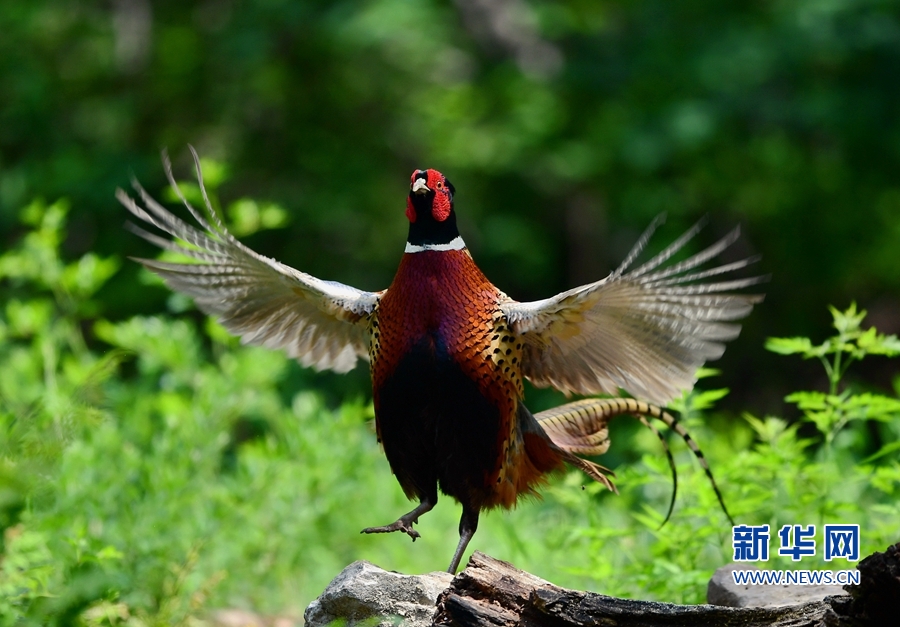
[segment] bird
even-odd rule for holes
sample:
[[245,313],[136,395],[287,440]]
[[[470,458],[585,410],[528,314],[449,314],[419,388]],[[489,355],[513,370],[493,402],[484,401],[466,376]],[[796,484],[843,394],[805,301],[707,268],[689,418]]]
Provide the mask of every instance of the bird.
[[[447,571],[454,574],[478,526],[480,512],[496,508],[511,509],[523,497],[536,494],[549,475],[570,464],[612,490],[612,471],[585,457],[605,452],[609,405],[565,409],[536,416],[525,406],[523,381],[577,395],[619,395],[622,389],[640,402],[662,405],[693,386],[699,366],[722,355],[725,342],[738,336],[742,320],[763,297],[738,291],[763,281],[765,277],[730,278],[758,258],[752,257],[700,269],[739,239],[738,227],[700,252],[667,264],[703,228],[702,220],[651,259],[633,267],[663,216],[653,221],[616,269],[604,278],[538,301],[515,301],[491,283],[476,264],[458,229],[454,185],[437,169],[414,169],[404,207],[409,233],[396,273],[387,290],[367,291],[307,274],[251,250],[230,233],[207,197],[197,151],[190,147],[204,207],[198,211],[178,188],[167,153],[161,158],[169,183],[197,225],[192,225],[163,207],[134,180],[135,199],[119,188],[115,196],[145,226],[129,225],[132,231],[160,248],[187,256],[186,262],[136,258],[172,289],[183,293],[245,343],[283,350],[305,367],[345,373],[367,359],[371,375],[376,434],[395,477],[406,496],[419,504],[392,523],[362,529],[365,534],[403,532],[414,540],[420,536],[414,525],[437,504],[440,492],[461,504],[459,539]],[[649,405],[620,407],[617,414],[651,412]]]

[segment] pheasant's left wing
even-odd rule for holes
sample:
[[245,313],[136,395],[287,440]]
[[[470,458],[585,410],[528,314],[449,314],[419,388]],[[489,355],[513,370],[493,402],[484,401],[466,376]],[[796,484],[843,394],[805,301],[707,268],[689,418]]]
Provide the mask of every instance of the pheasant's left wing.
[[658,217],[636,244],[619,268],[603,280],[566,291],[548,299],[525,303],[509,300],[500,304],[510,326],[523,345],[522,374],[538,387],[552,386],[567,393],[590,394],[604,393],[615,394],[621,387],[636,397],[663,404],[695,383],[695,372],[705,361],[718,358],[724,352],[724,342],[737,337],[741,326],[731,322],[745,317],[762,296],[730,292],[764,281],[765,276],[706,283],[698,281],[745,267],[756,259],[750,258],[701,271],[691,271],[721,253],[740,236],[737,228],[717,243],[677,264],[662,266],[702,228],[700,222],[654,258],[634,270],[627,271],[661,221]]
[[117,190],[117,197],[134,216],[172,237],[168,239],[131,225],[132,231],[160,247],[193,259],[194,264],[145,259],[136,259],[148,268],[161,276],[170,287],[192,297],[201,310],[216,317],[230,331],[247,343],[282,349],[305,366],[342,372],[351,370],[359,359],[368,359],[368,317],[375,309],[382,293],[364,291],[336,282],[322,280],[258,254],[241,243],[226,229],[209,203],[203,183],[198,156],[191,147],[206,208],[206,216],[193,207],[182,195],[172,175],[168,157],[164,155],[164,163],[169,182],[201,228],[188,224],[161,206],[135,182],[135,187],[144,205],[140,206],[122,190]]

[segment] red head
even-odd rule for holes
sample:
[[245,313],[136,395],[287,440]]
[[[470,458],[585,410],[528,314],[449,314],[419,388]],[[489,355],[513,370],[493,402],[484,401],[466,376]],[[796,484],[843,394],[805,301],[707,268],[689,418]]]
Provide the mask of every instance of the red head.
[[[415,222],[418,216],[417,209],[422,208],[429,212],[435,221],[442,222],[446,220],[452,211],[452,207],[454,188],[441,173],[433,169],[413,171],[411,178],[410,193],[407,202],[406,214],[410,222]],[[417,202],[416,196],[423,198],[426,202]]]
[[439,244],[448,243],[458,236],[454,210],[453,199],[455,190],[452,184],[436,169],[414,170],[411,177],[410,191],[407,200],[406,215],[410,222],[410,235],[409,242],[415,244]]

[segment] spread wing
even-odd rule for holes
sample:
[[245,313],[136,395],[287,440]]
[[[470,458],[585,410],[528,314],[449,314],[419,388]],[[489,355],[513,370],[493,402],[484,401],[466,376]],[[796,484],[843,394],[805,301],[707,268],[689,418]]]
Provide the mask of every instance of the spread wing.
[[619,268],[603,280],[566,291],[545,300],[523,303],[510,300],[500,304],[512,329],[523,342],[522,370],[525,377],[538,387],[551,386],[570,394],[617,393],[621,387],[636,397],[663,404],[695,383],[695,372],[705,361],[718,358],[724,352],[724,342],[737,337],[741,326],[731,322],[745,317],[762,296],[731,292],[766,280],[765,276],[704,283],[703,279],[733,272],[757,260],[750,258],[704,270],[694,269],[718,255],[740,236],[737,228],[717,243],[679,263],[663,266],[703,227],[700,222],[654,258],[633,270],[628,270],[662,219],[658,217],[641,237]]
[[216,317],[231,332],[241,337],[244,343],[282,349],[305,366],[342,372],[352,370],[359,358],[368,359],[367,318],[375,308],[382,293],[367,292],[336,282],[321,280],[256,253],[239,242],[226,228],[210,204],[204,186],[198,156],[191,146],[206,210],[205,215],[196,209],[185,199],[173,177],[168,156],[163,154],[163,162],[169,182],[201,228],[197,228],[175,216],[158,203],[135,181],[134,186],[143,207],[122,190],[117,190],[116,197],[135,216],[176,239],[171,239],[154,234],[134,225],[129,225],[134,232],[162,248],[192,258],[194,263],[177,263],[146,259],[136,259],[163,278],[169,287],[192,297],[201,310]]

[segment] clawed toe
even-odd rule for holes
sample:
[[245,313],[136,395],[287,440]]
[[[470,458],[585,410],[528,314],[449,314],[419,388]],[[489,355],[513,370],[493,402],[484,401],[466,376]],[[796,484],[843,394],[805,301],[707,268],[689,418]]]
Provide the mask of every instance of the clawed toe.
[[362,530],[361,533],[365,534],[378,533],[388,533],[397,531],[401,531],[411,537],[413,541],[420,537],[419,532],[412,528],[412,524],[418,521],[407,521],[402,518],[389,525],[376,527],[370,527]]
[[370,527],[362,530],[361,533],[365,534],[380,533],[389,533],[397,531],[401,531],[411,537],[413,541],[422,536],[413,528],[413,524],[418,524],[419,516],[429,511],[433,508],[436,499],[425,499],[413,510],[402,516],[395,522],[386,526]]

